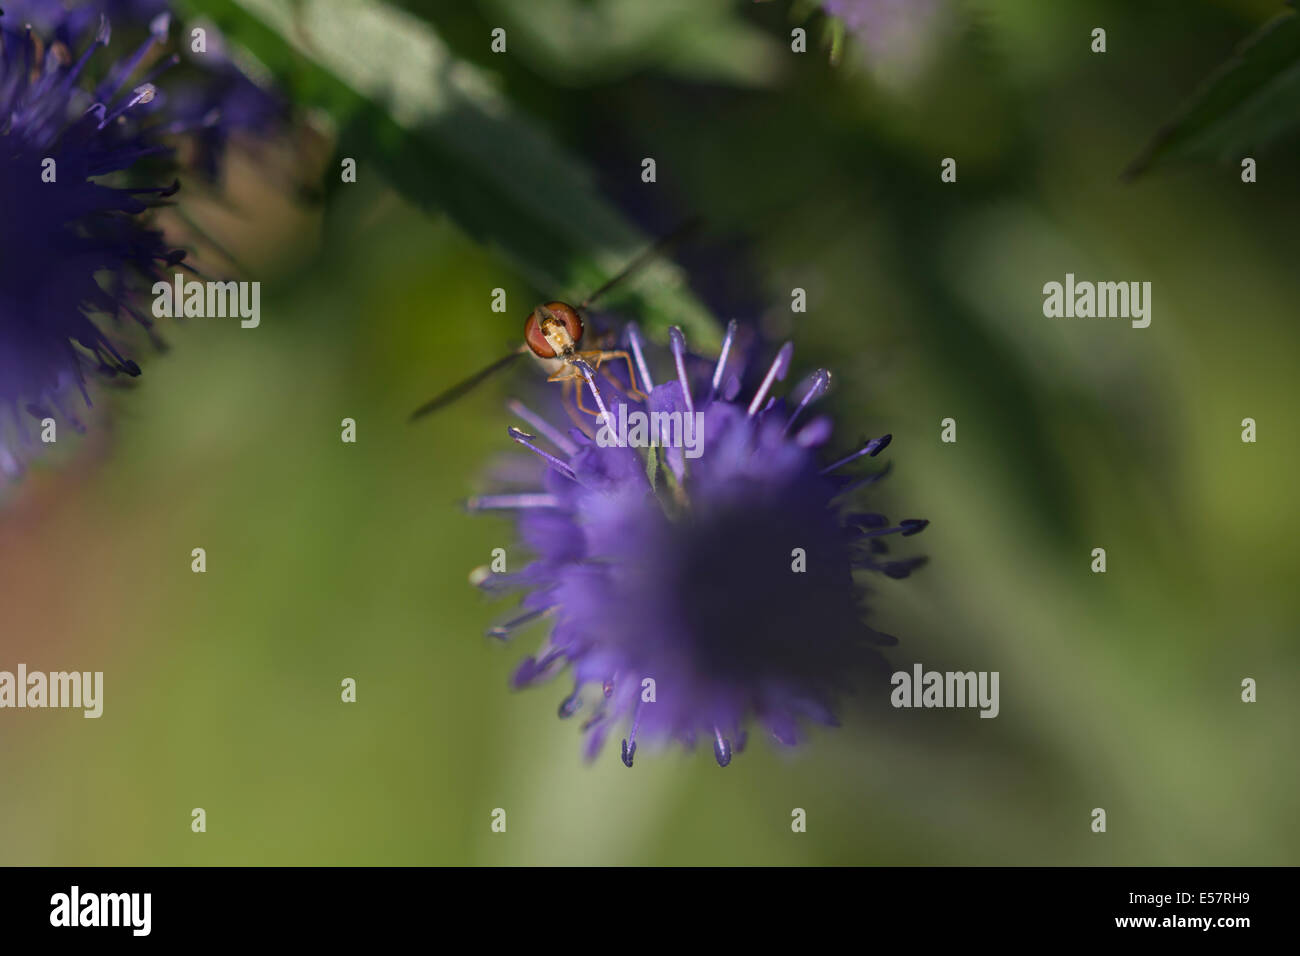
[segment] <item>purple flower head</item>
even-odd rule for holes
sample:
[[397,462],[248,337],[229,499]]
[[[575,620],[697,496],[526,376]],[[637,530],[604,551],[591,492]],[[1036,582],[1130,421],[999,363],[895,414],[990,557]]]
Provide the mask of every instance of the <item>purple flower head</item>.
[[[229,142],[240,133],[260,138],[271,134],[287,123],[288,105],[278,92],[253,81],[228,54],[225,38],[209,23],[206,29],[206,50],[201,53],[189,51],[185,61],[197,69],[175,84],[167,107],[173,131],[186,134],[193,166],[209,180],[217,181]],[[166,9],[165,0],[132,0],[136,5],[151,4]]]
[[[888,560],[883,538],[920,532],[927,522],[910,520],[891,525],[883,516],[849,511],[845,499],[884,473],[852,478],[845,468],[884,449],[890,437],[877,438],[827,466],[817,452],[831,439],[830,421],[809,411],[829,385],[829,372],[817,370],[788,401],[774,396],[774,387],[789,371],[793,349],[787,343],[752,393],[742,397],[733,321],[713,367],[686,352],[681,331],[672,330],[672,376],[655,386],[636,327],[628,327],[629,367],[635,360],[637,379],[579,364],[602,427],[563,431],[517,402],[511,407],[538,437],[513,428],[510,437],[537,453],[546,468],[541,488],[474,498],[470,509],[516,512],[520,535],[537,559],[514,574],[475,573],[474,581],[489,591],[526,590],[518,614],[489,633],[500,638],[540,618],[551,623],[541,652],[524,660],[513,677],[517,688],[569,671],[574,690],[559,705],[562,718],[585,709],[586,756],[593,757],[611,732],[623,730],[622,758],[630,767],[639,741],[710,741],[717,762],[724,767],[745,744],[748,727],[755,722],[787,746],[799,742],[803,719],[834,726],[833,702],[884,664],[876,645],[894,642],[863,624],[856,570],[869,570],[903,578],[924,559]],[[633,421],[649,426],[639,437]]]
[[192,165],[209,180],[217,181],[230,140],[241,133],[263,136],[277,129],[285,119],[286,107],[279,97],[251,80],[230,61],[215,56],[204,69],[203,83],[180,86],[169,106],[178,131],[188,132],[193,151]]
[[922,57],[938,23],[942,0],[821,0],[825,13],[842,21],[846,30],[853,35],[867,53],[869,62],[875,67],[892,67],[905,73],[914,68],[918,59]]
[[166,29],[165,23],[128,57],[109,68],[96,88],[83,88],[83,71],[110,41],[107,19],[78,50],[65,24],[57,23],[45,34],[14,26],[7,16],[0,16],[0,245],[0,474],[11,477],[21,472],[23,459],[35,448],[29,415],[82,429],[74,410],[77,401],[89,402],[85,373],[139,375],[139,369],[109,335],[129,322],[150,326],[135,299],[164,269],[182,260],[140,216],[156,201],[174,191],[175,185],[132,188],[116,182],[141,159],[169,152],[136,117],[156,97],[155,75],[136,77],[137,68]]
[[[287,121],[288,105],[278,93],[251,80],[227,54],[225,39],[212,24],[204,24],[206,49],[201,53],[190,50],[188,32],[182,34],[185,69],[170,76],[167,90],[159,90],[156,99],[144,110],[162,116],[166,132],[186,137],[186,161],[208,180],[217,181],[229,141],[240,132],[263,138]],[[58,29],[74,39],[94,30],[105,17],[119,34],[153,32],[170,17],[170,0],[41,0],[6,0],[1,6],[11,30],[29,23],[45,36]]]

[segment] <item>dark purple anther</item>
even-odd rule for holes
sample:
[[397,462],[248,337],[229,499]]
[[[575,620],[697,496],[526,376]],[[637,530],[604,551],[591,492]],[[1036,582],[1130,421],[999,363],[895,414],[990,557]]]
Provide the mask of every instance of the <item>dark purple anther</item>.
[[720,767],[727,767],[731,761],[732,757],[732,749],[730,741],[715,731],[714,751],[716,761]]

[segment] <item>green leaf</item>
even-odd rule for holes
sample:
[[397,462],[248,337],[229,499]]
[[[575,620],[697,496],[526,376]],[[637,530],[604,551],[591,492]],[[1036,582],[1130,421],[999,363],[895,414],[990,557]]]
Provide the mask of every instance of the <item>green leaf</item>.
[[[185,0],[188,9],[208,17],[227,37],[262,63],[295,104],[326,110],[340,128],[340,155],[355,157],[363,176],[367,167],[377,170],[401,193],[427,210],[444,212],[471,236],[505,254],[545,295],[582,298],[651,243],[599,195],[587,167],[510,106],[483,70],[455,56],[428,23],[378,0]],[[715,348],[720,341],[719,325],[682,282],[681,270],[663,258],[648,264],[608,297],[658,335],[670,325],[681,325],[700,349]],[[624,173],[639,180],[639,166]]]
[[1170,122],[1160,129],[1139,157],[1124,171],[1124,179],[1132,179],[1151,168],[1178,160],[1209,158],[1218,161],[1237,160],[1300,125],[1300,19],[1293,10],[1275,17],[1239,48],[1235,55],[1209,78]]
[[845,23],[837,18],[828,18],[827,23],[827,28],[829,52],[829,61],[836,66],[842,58],[846,35]]
[[657,492],[659,465],[658,447],[651,445],[646,450],[646,473],[651,488]]

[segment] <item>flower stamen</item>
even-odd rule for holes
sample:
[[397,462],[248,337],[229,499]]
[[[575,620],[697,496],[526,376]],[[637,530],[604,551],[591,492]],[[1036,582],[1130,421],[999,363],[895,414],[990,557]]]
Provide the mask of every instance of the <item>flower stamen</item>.
[[753,418],[762,405],[775,381],[783,380],[788,369],[793,355],[793,342],[786,342],[782,347],[760,386],[747,410],[747,417]]
[[788,419],[783,433],[787,435],[803,411],[814,401],[824,395],[829,388],[832,373],[823,368],[814,372],[810,383],[800,403]]
[[511,412],[528,423],[560,449],[571,456],[578,450],[576,444],[542,417],[517,400],[511,400],[507,406]]
[[512,439],[535,453],[545,460],[553,468],[561,474],[570,479],[576,481],[576,475],[570,466],[560,459],[541,448],[532,442],[533,437],[510,425],[507,432]]
[[653,390],[654,384],[649,372],[643,353],[641,336],[638,328],[635,323],[629,323],[626,332],[629,344],[633,352],[644,389],[647,394]]
[[714,734],[714,750],[715,758],[719,766],[724,768],[728,766],[732,758],[732,748],[731,743],[728,739],[724,738],[719,728],[715,725],[713,728]]
[[862,448],[826,467],[821,470],[820,475],[827,475],[865,455],[874,457],[888,445],[892,439],[892,434],[887,434],[878,438],[868,440]]
[[738,326],[737,320],[731,319],[727,326],[711,382],[710,397],[711,402],[717,396],[722,380],[722,378]]
[[679,327],[674,326],[669,329],[670,345],[688,413],[693,413],[694,407],[690,388],[686,373],[684,356],[686,346],[684,334]]

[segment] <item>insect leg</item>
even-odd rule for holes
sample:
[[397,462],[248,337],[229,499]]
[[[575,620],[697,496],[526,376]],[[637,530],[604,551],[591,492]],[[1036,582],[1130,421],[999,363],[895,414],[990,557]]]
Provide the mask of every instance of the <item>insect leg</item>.
[[600,414],[598,410],[588,409],[583,402],[585,380],[578,380],[574,380],[577,387],[577,397],[576,401],[577,407],[581,412],[594,418],[598,418]]
[[629,393],[632,398],[639,400],[645,400],[648,396],[639,389],[632,361],[629,353],[624,350],[606,350],[599,353],[597,361],[598,367],[601,360],[620,360],[626,363],[631,390]]
[[[593,437],[590,424],[581,416],[575,407],[575,395],[580,385],[577,379],[571,376],[560,380],[562,384],[562,404],[571,421],[589,438]],[[580,398],[577,398],[576,403],[580,407]]]

